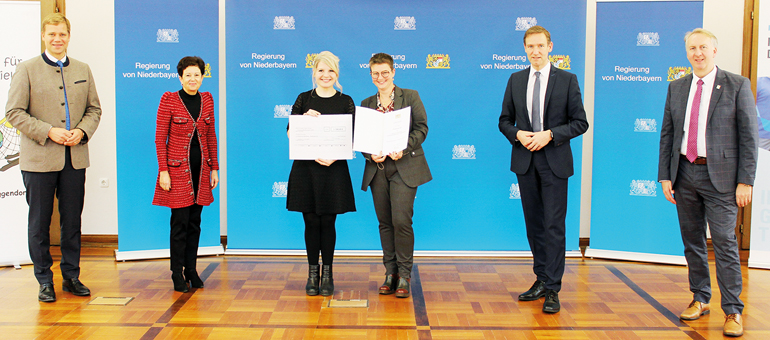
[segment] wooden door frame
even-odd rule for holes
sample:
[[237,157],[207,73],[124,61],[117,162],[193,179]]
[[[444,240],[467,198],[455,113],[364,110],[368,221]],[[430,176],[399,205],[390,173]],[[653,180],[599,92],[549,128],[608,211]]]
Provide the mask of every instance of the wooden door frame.
[[[756,97],[758,50],[759,43],[758,38],[758,21],[755,16],[755,9],[759,9],[759,0],[744,0],[743,38],[742,63],[741,73],[743,76],[749,78],[751,82],[752,91]],[[739,210],[736,226],[736,234],[738,238],[739,247],[742,251],[750,248],[752,203]]]

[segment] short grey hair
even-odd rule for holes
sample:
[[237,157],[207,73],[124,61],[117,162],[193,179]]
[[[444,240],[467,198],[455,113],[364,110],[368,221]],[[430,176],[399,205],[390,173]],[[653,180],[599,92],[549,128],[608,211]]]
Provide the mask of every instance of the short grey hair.
[[715,35],[711,32],[705,29],[701,28],[698,28],[686,33],[684,38],[685,42],[686,43],[691,36],[695,34],[702,34],[709,37],[711,40],[713,47],[717,48],[718,42],[718,41]]

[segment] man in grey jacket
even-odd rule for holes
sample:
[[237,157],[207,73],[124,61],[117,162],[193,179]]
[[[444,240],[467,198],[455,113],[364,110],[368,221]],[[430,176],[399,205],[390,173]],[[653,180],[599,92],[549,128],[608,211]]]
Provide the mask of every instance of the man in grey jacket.
[[726,318],[723,334],[730,336],[743,335],[743,303],[739,297],[742,291],[742,278],[739,251],[735,231],[738,208],[746,206],[751,200],[758,155],[757,147],[758,141],[757,112],[749,80],[716,67],[714,59],[717,52],[717,39],[710,31],[699,28],[685,34],[686,54],[692,66],[693,73],[669,83],[660,140],[658,177],[666,199],[676,205],[689,273],[689,285],[694,299],[679,317],[684,320],[695,320],[710,312],[711,287],[706,236],[707,226],[710,231],[714,252],[717,282],[721,293],[721,306]]
[[49,249],[49,227],[53,210],[54,194],[58,198],[61,228],[61,269],[63,281],[62,286],[63,290],[79,296],[90,296],[90,290],[79,281],[80,268],[81,220],[84,199],[85,169],[89,166],[88,143],[100,121],[101,109],[93,78],[89,66],[66,56],[70,36],[70,22],[62,15],[56,12],[44,18],[41,27],[41,36],[47,50],[40,56],[34,57],[19,64],[11,82],[6,109],[7,120],[22,133],[20,156],[20,166],[26,190],[26,198],[29,206],[28,237],[30,256],[34,265],[34,273],[40,285],[38,300],[45,302],[54,302],[56,298],[53,284],[52,259]]

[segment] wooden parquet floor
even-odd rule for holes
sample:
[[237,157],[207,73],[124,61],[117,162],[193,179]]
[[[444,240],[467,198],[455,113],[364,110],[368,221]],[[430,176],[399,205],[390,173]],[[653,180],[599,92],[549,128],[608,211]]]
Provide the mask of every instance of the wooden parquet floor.
[[[167,260],[115,262],[110,249],[83,250],[81,279],[92,291],[92,297],[78,297],[62,292],[58,266],[54,267],[57,303],[39,303],[36,298],[38,288],[30,265],[18,270],[8,267],[0,268],[0,339],[416,339],[714,339],[721,338],[724,315],[719,307],[720,297],[712,266],[713,296],[711,313],[696,321],[682,322],[677,317],[691,300],[685,267],[585,259],[568,259],[561,296],[562,311],[554,316],[542,313],[542,301],[520,302],[515,298],[532,284],[531,260],[492,258],[417,258],[412,279],[413,297],[406,299],[377,295],[377,289],[384,277],[379,258],[335,258],[335,299],[368,299],[368,308],[327,308],[330,297],[309,297],[304,294],[307,266],[304,257],[206,257],[199,260],[199,272],[207,287],[184,294],[173,291]],[[741,339],[770,339],[770,271],[744,268],[745,335]],[[125,306],[89,305],[96,297],[135,297]]]

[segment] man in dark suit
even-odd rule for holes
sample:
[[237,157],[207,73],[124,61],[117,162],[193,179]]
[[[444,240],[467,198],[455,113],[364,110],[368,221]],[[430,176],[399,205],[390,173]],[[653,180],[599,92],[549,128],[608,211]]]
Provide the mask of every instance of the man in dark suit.
[[576,75],[551,66],[547,54],[554,49],[549,32],[541,26],[533,26],[524,33],[524,45],[531,67],[511,75],[505,93],[498,127],[512,145],[511,160],[511,170],[517,174],[528,239],[533,256],[533,270],[537,279],[530,289],[517,297],[522,301],[533,301],[545,296],[543,311],[547,313],[555,313],[560,310],[559,293],[565,265],[565,225],[568,191],[568,179],[574,172],[570,140],[584,133],[589,128]]
[[724,326],[724,335],[739,336],[743,334],[742,317],[743,303],[739,297],[742,290],[742,281],[737,239],[734,231],[738,210],[750,202],[755,175],[758,154],[757,147],[758,140],[757,113],[749,80],[716,67],[713,61],[717,51],[717,39],[710,31],[696,29],[685,36],[687,56],[694,72],[669,84],[661,132],[658,178],[666,199],[676,205],[689,273],[689,281],[693,299],[689,306],[679,317],[684,320],[694,320],[710,312],[711,291],[706,241],[707,220],[713,244],[722,309],[727,317]]
[[80,268],[81,216],[84,200],[85,169],[89,166],[88,142],[93,135],[100,121],[101,109],[92,74],[88,65],[67,56],[67,48],[70,37],[70,23],[62,14],[54,13],[43,19],[41,36],[46,48],[45,53],[20,63],[11,81],[6,110],[7,120],[22,133],[20,149],[20,166],[26,190],[26,197],[29,207],[28,240],[30,256],[34,266],[34,273],[40,285],[38,300],[45,302],[56,301],[51,268],[53,261],[49,249],[49,230],[53,209],[54,194],[59,200],[59,209],[61,220],[61,268],[63,283],[63,290],[79,296],[90,296],[90,290],[79,281]]

